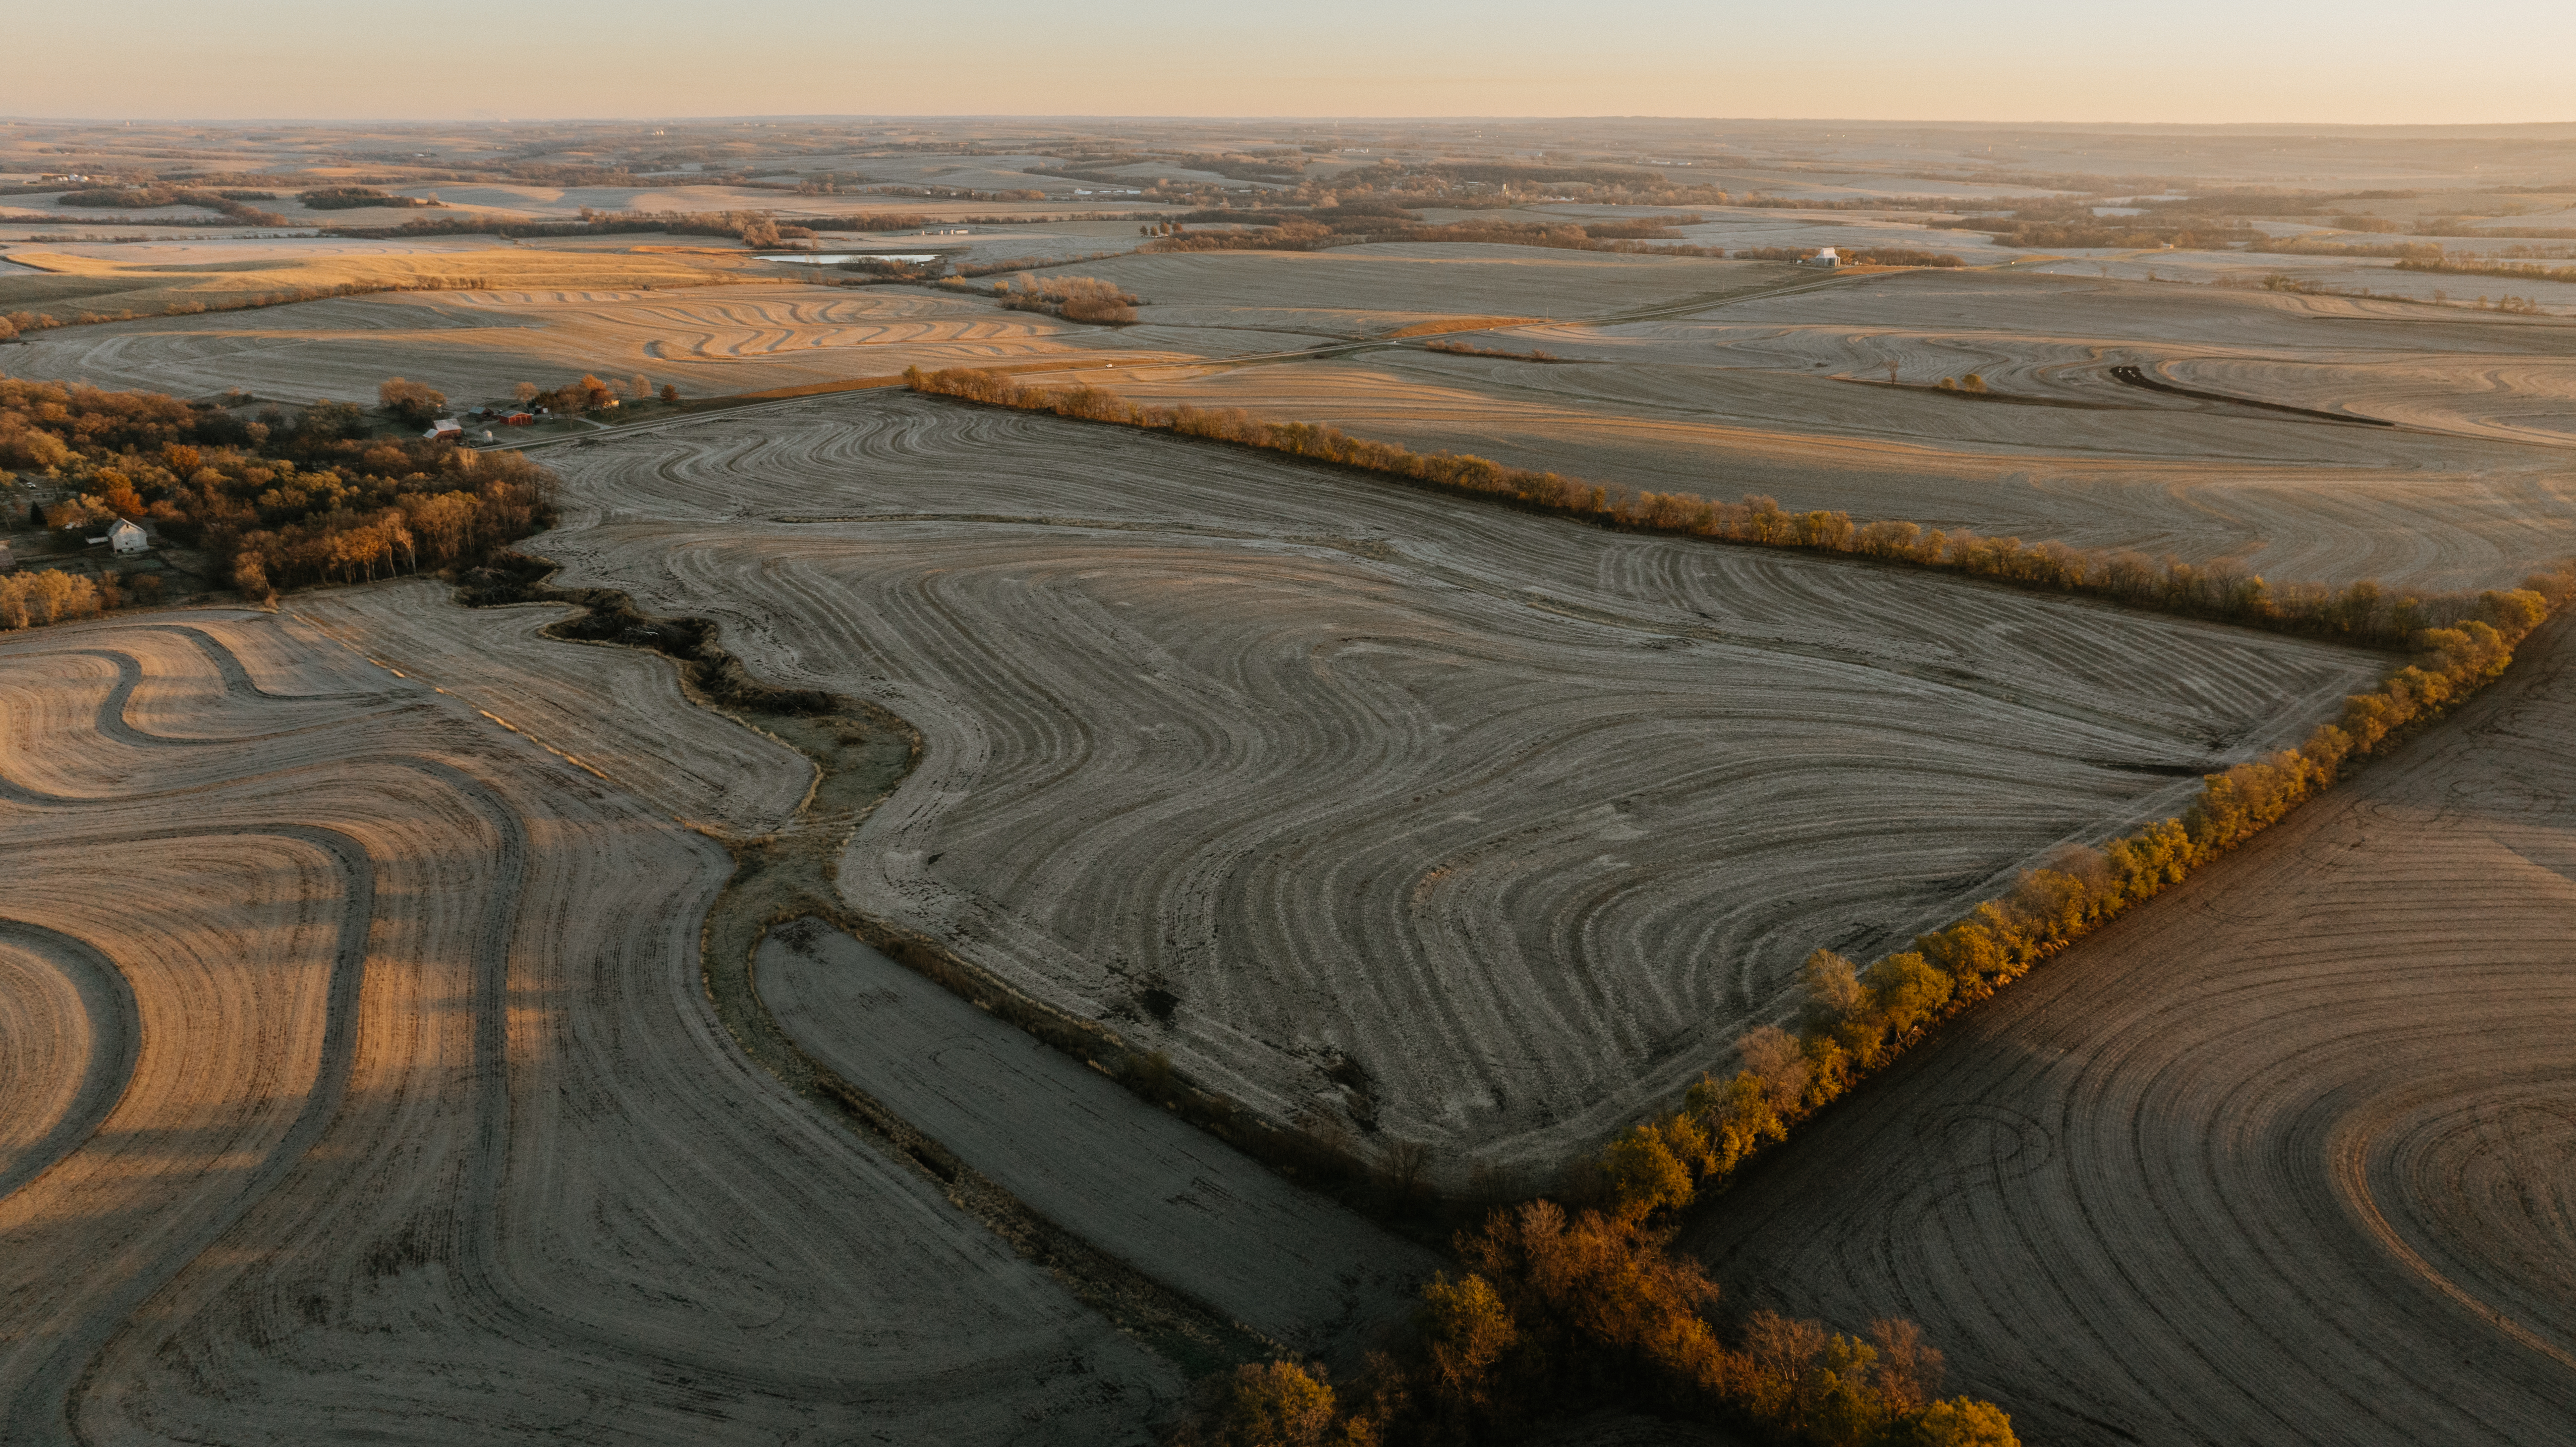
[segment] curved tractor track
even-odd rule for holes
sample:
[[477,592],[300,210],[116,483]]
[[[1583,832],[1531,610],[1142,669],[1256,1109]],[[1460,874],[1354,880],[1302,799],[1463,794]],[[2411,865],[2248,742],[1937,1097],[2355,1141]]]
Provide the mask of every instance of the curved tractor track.
[[2528,1443],[2565,1440],[2576,1412],[2576,826],[2576,634],[2563,620],[2532,643],[2505,682],[2399,756],[2305,807],[2221,864],[2052,962],[1836,1111],[1704,1214],[1684,1240],[1714,1264],[1739,1305],[1769,1304],[1857,1323],[1892,1303],[1924,1324],[1969,1387],[2002,1400],[2030,1440],[2064,1443]]
[[1177,1388],[1176,1376],[908,1172],[871,1152],[730,1050],[697,982],[697,929],[731,865],[720,849],[424,685],[384,673],[305,625],[268,615],[206,612],[58,627],[0,642],[0,1115],[0,1411],[12,1444],[282,1440],[836,1443],[876,1432],[990,1441],[1128,1440]]

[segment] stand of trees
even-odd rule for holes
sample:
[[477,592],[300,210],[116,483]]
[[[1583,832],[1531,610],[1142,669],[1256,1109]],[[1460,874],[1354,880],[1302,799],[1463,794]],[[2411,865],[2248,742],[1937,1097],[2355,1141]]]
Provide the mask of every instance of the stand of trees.
[[1465,342],[1434,341],[1426,344],[1426,350],[1451,354],[1477,357],[1542,362],[1552,362],[1564,360],[1541,349],[1533,349],[1525,353],[1494,349],[1481,348]]
[[415,428],[424,428],[444,414],[447,399],[443,393],[427,385],[396,377],[381,383],[378,390],[379,406],[404,423]]
[[1697,1262],[1669,1250],[1669,1232],[1649,1226],[1642,1211],[1575,1210],[1542,1200],[1493,1214],[1455,1239],[1460,1276],[1438,1275],[1425,1287],[1412,1331],[1393,1351],[1374,1353],[1350,1382],[1336,1385],[1321,1368],[1282,1360],[1245,1366],[1200,1388],[1200,1407],[1172,1434],[1175,1447],[1366,1447],[1506,1440],[1539,1420],[1607,1406],[1724,1423],[1768,1440],[1824,1447],[2017,1447],[2007,1414],[1972,1397],[1938,1400],[1944,1360],[1910,1321],[1879,1319],[1863,1339],[1834,1333],[1821,1323],[1754,1311],[1728,1339],[1709,1319],[1719,1293]]
[[2525,263],[2487,259],[2452,258],[2444,255],[2439,247],[2432,247],[2429,256],[2416,249],[2417,253],[2399,261],[2394,270],[2440,274],[2494,276],[2533,281],[2576,283],[2576,266],[2548,267]]
[[187,187],[148,185],[133,187],[93,187],[68,191],[57,197],[56,205],[70,207],[136,209],[189,206],[213,210],[240,224],[264,226],[290,225],[286,217],[246,204],[252,199],[275,199],[265,192],[220,192]]
[[1039,312],[1075,321],[1109,325],[1129,325],[1136,321],[1135,307],[1144,303],[1115,283],[1091,277],[1040,277],[1024,271],[1006,283],[993,283],[993,291],[999,305],[1007,309]]
[[92,616],[121,602],[113,582],[104,589],[88,578],[47,569],[0,576],[0,629],[19,629]]
[[[0,466],[40,473],[61,483],[71,496],[47,512],[48,524],[87,531],[118,517],[149,523],[163,538],[193,545],[205,555],[209,572],[256,601],[287,587],[474,566],[493,550],[552,524],[553,477],[517,453],[482,453],[415,438],[376,438],[358,406],[320,403],[292,416],[274,408],[247,420],[229,409],[162,396],[0,378]],[[83,598],[65,595],[25,603],[27,623],[0,601],[0,626],[23,626],[80,614]]]

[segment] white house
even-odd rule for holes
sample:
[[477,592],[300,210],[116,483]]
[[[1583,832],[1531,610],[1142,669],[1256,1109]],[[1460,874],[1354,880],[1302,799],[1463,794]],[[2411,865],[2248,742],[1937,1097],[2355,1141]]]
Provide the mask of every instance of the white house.
[[107,539],[113,553],[117,555],[126,555],[139,553],[149,549],[150,541],[144,529],[129,521],[120,518],[108,528]]
[[1819,250],[1817,254],[1804,264],[1827,268],[1836,268],[1842,263],[1834,247],[1826,247]]

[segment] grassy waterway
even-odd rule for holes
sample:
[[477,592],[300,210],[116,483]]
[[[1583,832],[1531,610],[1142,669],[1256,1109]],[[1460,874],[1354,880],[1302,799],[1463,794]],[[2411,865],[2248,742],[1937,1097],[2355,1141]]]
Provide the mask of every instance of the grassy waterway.
[[[458,593],[469,606],[531,601],[569,603],[585,610],[542,630],[561,641],[641,647],[674,659],[685,697],[801,753],[815,768],[814,782],[790,823],[775,832],[743,839],[708,830],[734,857],[734,873],[710,909],[701,937],[701,974],[718,1017],[746,1054],[793,1091],[840,1118],[940,1184],[949,1199],[1063,1282],[1080,1299],[1193,1375],[1275,1355],[1281,1344],[1186,1291],[1168,1285],[1046,1216],[792,1040],[759,993],[754,964],[775,929],[797,921],[802,940],[820,923],[845,933],[864,950],[895,961],[987,1013],[1230,1141],[1254,1143],[1256,1155],[1291,1175],[1318,1167],[1293,1148],[1303,1139],[1265,1127],[1226,1102],[1176,1080],[1166,1060],[1133,1049],[1104,1027],[1031,999],[928,939],[846,909],[836,886],[838,861],[856,827],[909,773],[919,757],[920,737],[904,720],[874,705],[835,696],[768,688],[750,681],[730,655],[711,643],[680,645],[706,632],[699,621],[646,617],[616,589],[558,589],[546,583],[552,564],[528,559],[511,575],[487,574]],[[1400,1275],[1429,1260],[1329,1205],[1282,1186],[1266,1213],[1337,1212],[1348,1226],[1384,1243]],[[1355,1294],[1315,1327],[1328,1339],[1383,1312],[1364,1309]],[[1371,1296],[1390,1284],[1381,1270]]]

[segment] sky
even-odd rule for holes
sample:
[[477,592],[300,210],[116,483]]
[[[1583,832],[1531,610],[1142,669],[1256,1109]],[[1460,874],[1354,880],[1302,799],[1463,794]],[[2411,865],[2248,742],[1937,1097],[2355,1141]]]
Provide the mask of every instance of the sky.
[[984,0],[970,7],[860,0],[465,1],[427,9],[317,0],[19,0],[6,23],[11,57],[0,112],[21,118],[462,119],[775,115],[1647,116],[1951,120],[2477,124],[2576,120],[2576,3],[2512,0],[2449,8],[2377,0],[2031,6],[1850,0],[1740,4],[1691,0],[1302,0],[1296,5],[1171,0]]

